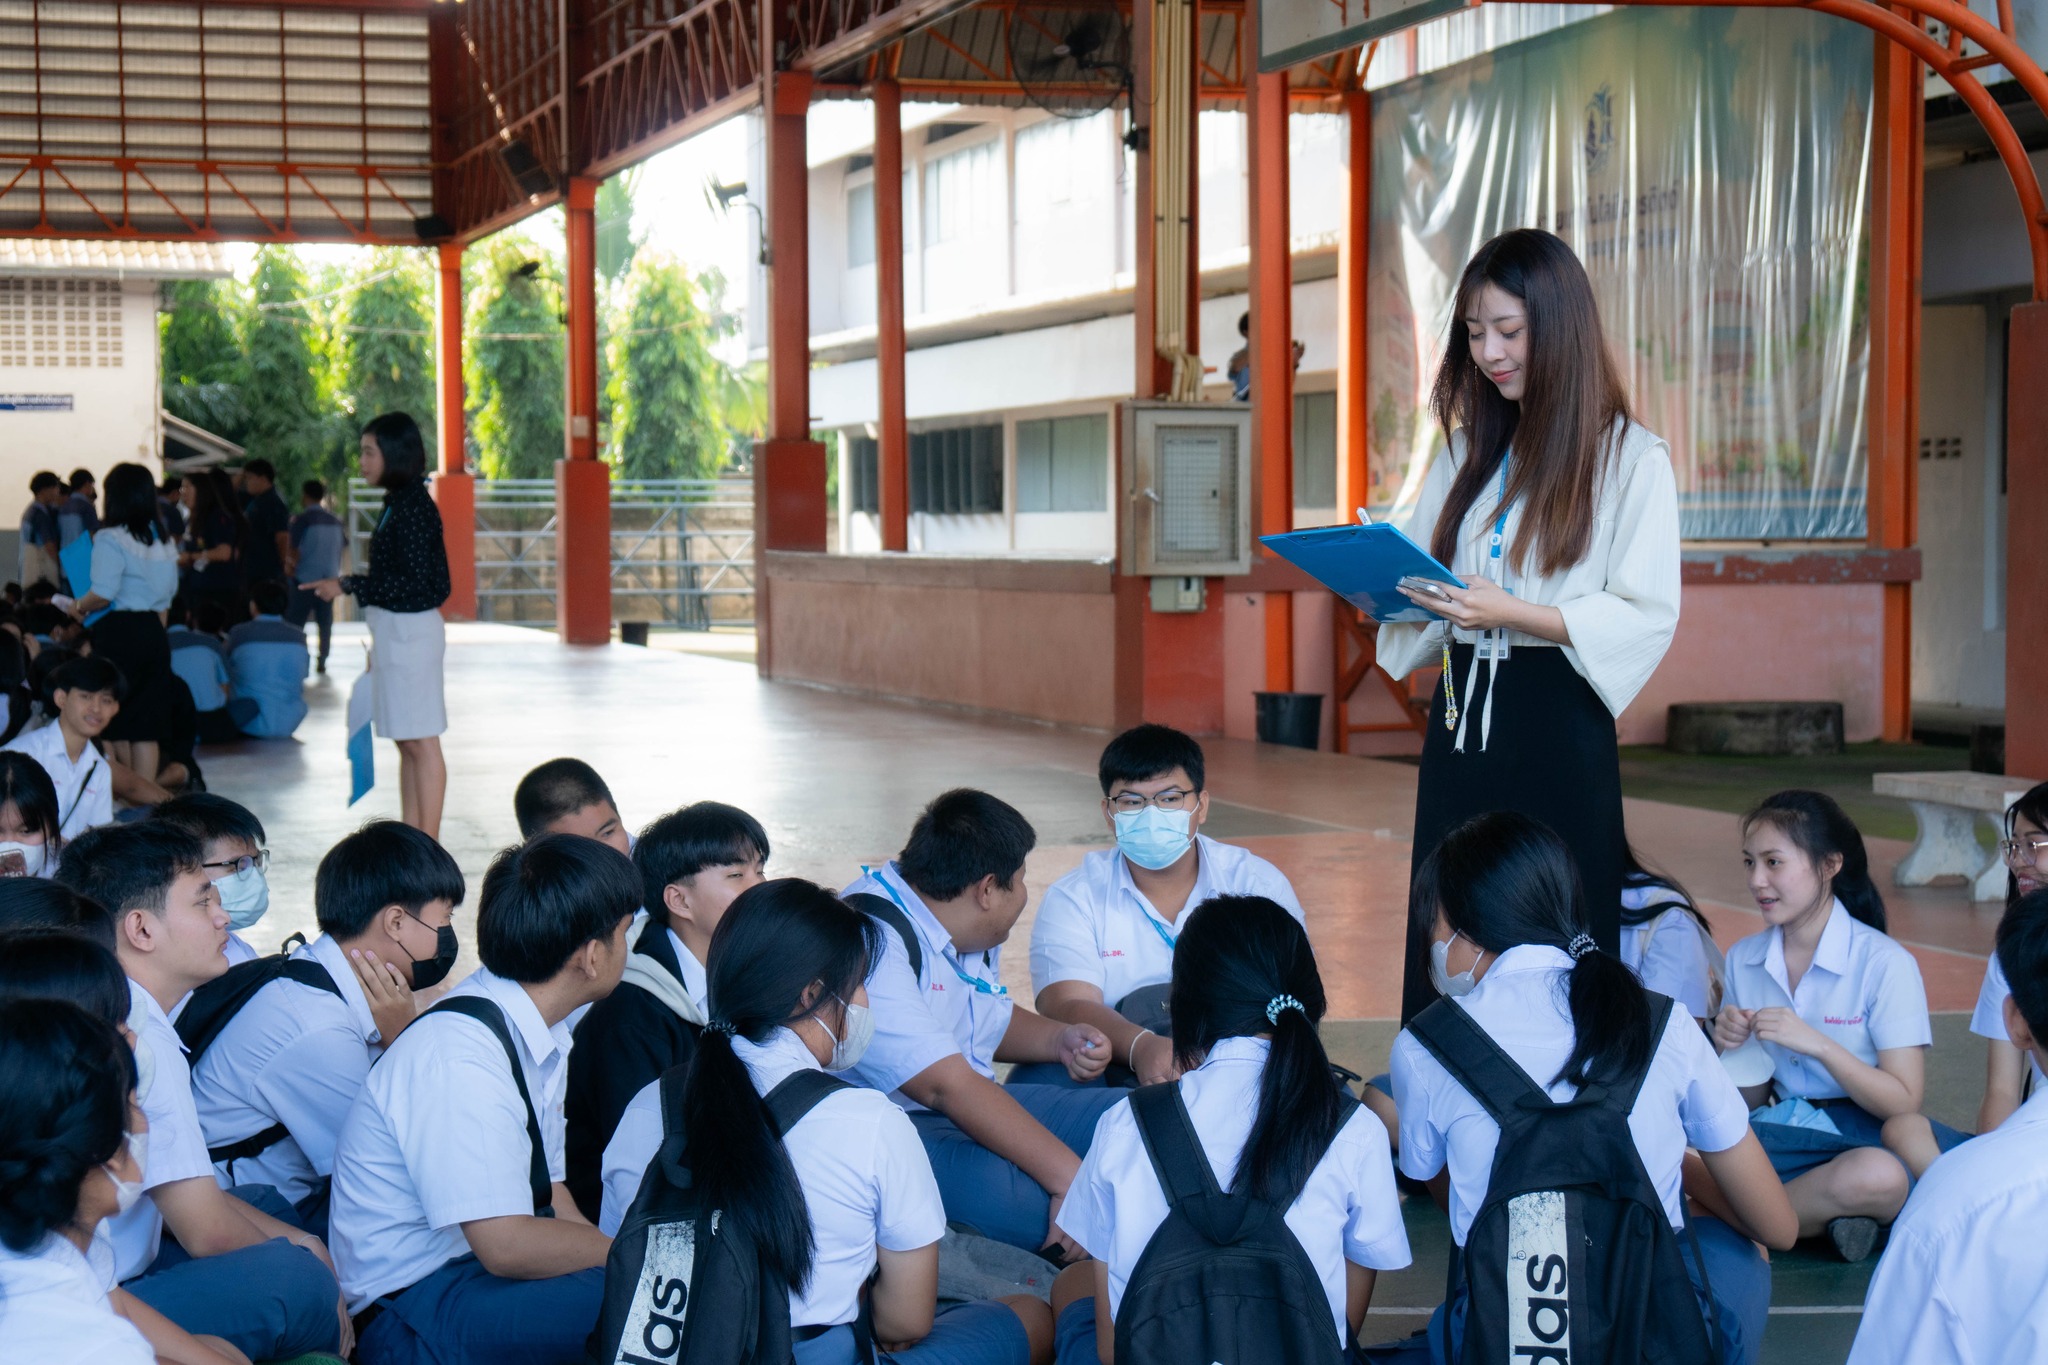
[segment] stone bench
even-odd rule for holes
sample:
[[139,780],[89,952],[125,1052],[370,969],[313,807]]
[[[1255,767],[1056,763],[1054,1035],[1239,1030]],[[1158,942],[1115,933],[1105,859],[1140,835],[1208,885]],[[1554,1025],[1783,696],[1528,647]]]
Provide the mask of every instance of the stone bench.
[[1972,898],[1977,901],[2003,900],[2008,885],[2004,862],[1995,849],[1988,860],[1974,833],[1976,820],[1986,820],[2002,838],[2004,813],[2013,802],[2035,784],[2031,779],[1964,772],[1875,773],[1872,783],[1876,794],[1907,800],[1916,818],[1917,835],[1910,853],[1897,865],[1894,881],[1901,886],[1924,886],[1944,875],[1960,875],[1970,880]]

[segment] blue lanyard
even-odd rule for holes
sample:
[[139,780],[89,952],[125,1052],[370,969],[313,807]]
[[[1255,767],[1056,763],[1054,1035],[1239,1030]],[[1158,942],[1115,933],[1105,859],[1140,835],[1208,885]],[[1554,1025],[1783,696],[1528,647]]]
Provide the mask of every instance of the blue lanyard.
[[[959,980],[980,994],[1006,998],[1008,994],[1007,986],[994,985],[978,977],[970,976],[963,971],[953,953],[947,948],[941,947],[940,953]],[[914,922],[914,918],[905,903],[886,878],[878,874],[869,866],[863,864],[862,871],[881,886],[890,899]]]
[[[1501,465],[1498,513],[1490,539],[1489,558],[1496,567],[1501,559],[1505,525],[1510,511],[1506,498],[1508,482],[1508,460],[1504,457]],[[1497,585],[1504,586],[1496,573],[1495,580]]]
[[1177,938],[1161,922],[1147,913],[1144,917],[1168,948],[1170,952],[1177,949]]

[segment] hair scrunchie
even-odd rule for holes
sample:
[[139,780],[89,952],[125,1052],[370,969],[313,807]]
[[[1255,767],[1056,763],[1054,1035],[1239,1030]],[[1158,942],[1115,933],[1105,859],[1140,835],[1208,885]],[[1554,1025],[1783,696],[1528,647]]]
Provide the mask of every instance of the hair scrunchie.
[[1287,994],[1275,995],[1267,1006],[1265,1012],[1270,1024],[1277,1025],[1280,1015],[1289,1009],[1306,1014],[1305,1008],[1297,998]]
[[729,1021],[717,1020],[706,1024],[706,1033],[722,1035],[729,1039],[736,1036],[737,1031],[735,1025]]
[[1582,933],[1575,936],[1566,947],[1566,951],[1575,962],[1587,954],[1597,950],[1597,943],[1588,935]]

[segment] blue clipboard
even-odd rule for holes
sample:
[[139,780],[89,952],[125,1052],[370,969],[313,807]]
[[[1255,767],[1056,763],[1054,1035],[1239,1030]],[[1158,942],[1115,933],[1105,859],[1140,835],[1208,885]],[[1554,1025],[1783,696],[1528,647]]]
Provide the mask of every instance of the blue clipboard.
[[1397,585],[1403,578],[1414,577],[1465,588],[1466,584],[1398,528],[1386,522],[1328,527],[1259,537],[1261,543],[1381,623],[1428,623],[1442,618],[1416,605],[1398,591]]
[[[89,592],[93,551],[91,533],[81,535],[61,551],[59,557],[60,566],[72,590],[70,596],[81,599]],[[89,627],[109,611],[109,606],[85,619],[84,624]]]

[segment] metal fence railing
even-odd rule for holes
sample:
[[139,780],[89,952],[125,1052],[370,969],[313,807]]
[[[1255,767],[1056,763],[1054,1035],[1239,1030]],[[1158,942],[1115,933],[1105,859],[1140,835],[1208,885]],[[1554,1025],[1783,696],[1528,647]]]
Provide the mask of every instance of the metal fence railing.
[[[614,617],[621,621],[645,621],[689,629],[751,624],[754,612],[753,487],[747,479],[613,481],[611,489],[611,572]],[[556,567],[555,485],[551,479],[479,479],[476,485],[476,547],[479,620],[548,625],[555,619]],[[358,480],[349,481],[347,521],[355,565],[366,564],[368,542],[382,508],[382,491]]]

